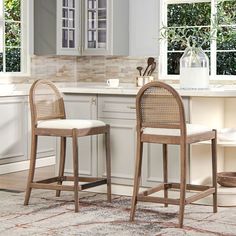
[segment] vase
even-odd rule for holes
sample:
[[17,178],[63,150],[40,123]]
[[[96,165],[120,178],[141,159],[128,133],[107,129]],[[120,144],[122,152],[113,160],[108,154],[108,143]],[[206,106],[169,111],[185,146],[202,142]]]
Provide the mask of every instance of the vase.
[[207,55],[204,52],[201,47],[197,47],[193,46],[194,47],[187,47],[184,52],[184,53],[180,59],[180,88],[183,89],[205,89],[209,88],[209,59]]

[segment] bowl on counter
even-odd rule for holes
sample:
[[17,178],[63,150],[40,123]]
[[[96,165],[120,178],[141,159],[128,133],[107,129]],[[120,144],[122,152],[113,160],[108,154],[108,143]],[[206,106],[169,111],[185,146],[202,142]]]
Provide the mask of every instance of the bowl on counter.
[[236,187],[236,172],[220,172],[218,173],[217,174],[217,181],[221,186],[226,187]]

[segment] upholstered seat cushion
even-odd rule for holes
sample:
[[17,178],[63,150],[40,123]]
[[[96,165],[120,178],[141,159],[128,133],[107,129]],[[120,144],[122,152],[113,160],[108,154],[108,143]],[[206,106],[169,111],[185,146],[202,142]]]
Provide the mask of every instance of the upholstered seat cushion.
[[67,119],[51,119],[53,120],[38,121],[38,123],[37,127],[39,128],[43,128],[60,129],[75,129],[73,128],[82,129],[98,127],[101,127],[107,125],[103,122],[98,120],[93,120]]
[[[143,134],[158,135],[178,136],[180,136],[180,129],[175,129],[157,128],[144,128],[143,130]],[[203,125],[195,124],[187,124],[186,127],[187,131],[187,135],[192,135],[201,133],[211,131],[212,129]]]

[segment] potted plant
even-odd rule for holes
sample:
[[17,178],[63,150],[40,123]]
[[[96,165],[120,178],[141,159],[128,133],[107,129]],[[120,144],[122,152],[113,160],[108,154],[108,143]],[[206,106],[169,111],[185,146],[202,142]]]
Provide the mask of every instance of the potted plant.
[[[210,49],[210,43],[212,40],[216,40],[216,37],[221,38],[221,40],[224,40],[222,29],[222,25],[231,25],[235,16],[235,12],[228,12],[225,3],[231,0],[218,0],[217,5],[217,13],[213,15],[213,19],[208,26],[204,25],[203,26],[191,27],[187,25],[181,26],[181,27],[172,22],[171,27],[167,26],[163,26],[160,31],[161,39],[165,39],[168,43],[168,47],[181,49],[181,50],[185,50],[180,60],[180,88],[204,89],[208,88],[209,84],[209,59],[207,55],[202,48],[206,49],[206,48]],[[210,9],[207,10],[208,14],[210,14]]]

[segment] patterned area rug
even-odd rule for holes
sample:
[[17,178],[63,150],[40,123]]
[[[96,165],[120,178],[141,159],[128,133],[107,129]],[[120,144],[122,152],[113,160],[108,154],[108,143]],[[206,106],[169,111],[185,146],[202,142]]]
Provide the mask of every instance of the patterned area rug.
[[0,191],[0,235],[7,236],[41,235],[46,236],[74,235],[89,236],[110,235],[114,236],[159,235],[163,236],[170,235],[185,235],[198,236],[215,235],[228,236],[236,235],[236,208],[219,208],[219,212],[215,214],[212,213],[212,207],[196,205],[188,205],[186,208],[184,227],[183,229],[177,228],[178,218],[178,206],[170,206],[166,208],[161,205],[147,203],[138,205],[134,224],[129,222],[129,218],[131,198],[129,197],[113,195],[113,201],[111,204],[106,202],[106,195],[86,192],[80,193],[80,213],[74,213],[73,194],[70,192],[63,192],[60,198],[55,198],[55,192],[51,191],[33,190],[29,206],[23,206],[24,193],[20,193],[4,191]]

